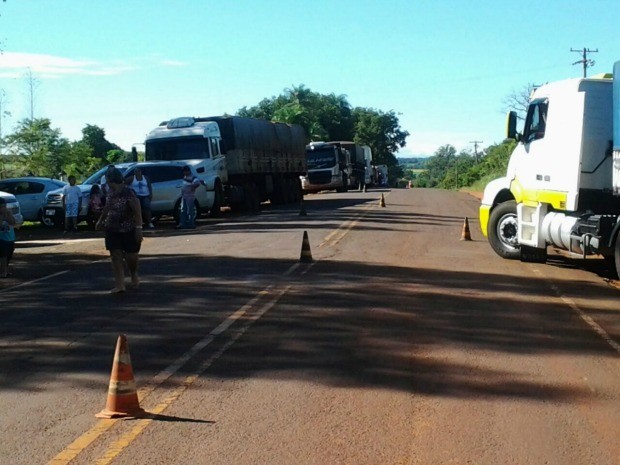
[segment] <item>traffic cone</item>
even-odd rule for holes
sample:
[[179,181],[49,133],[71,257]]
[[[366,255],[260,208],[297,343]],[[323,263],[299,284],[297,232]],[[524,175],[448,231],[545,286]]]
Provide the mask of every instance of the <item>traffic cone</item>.
[[300,207],[299,216],[307,216],[307,213],[305,207],[304,201],[303,197],[300,201]]
[[121,334],[118,338],[116,347],[105,409],[94,416],[100,418],[115,418],[138,417],[142,416],[146,413],[139,404],[126,336]]
[[463,241],[471,241],[470,231],[469,226],[468,219],[466,216],[464,221],[461,238],[460,240]]
[[308,263],[313,262],[307,231],[304,231],[300,258],[300,262],[303,262]]
[[382,207],[386,207],[385,198],[384,199],[384,195],[383,193],[381,194],[380,205]]

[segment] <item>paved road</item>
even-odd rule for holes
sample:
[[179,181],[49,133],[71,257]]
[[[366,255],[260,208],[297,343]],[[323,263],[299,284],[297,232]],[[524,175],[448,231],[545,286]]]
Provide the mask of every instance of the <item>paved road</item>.
[[[499,464],[620,464],[620,308],[617,289],[607,281],[600,261],[571,261],[554,254],[546,265],[504,261],[495,256],[477,229],[477,200],[467,194],[436,190],[383,190],[387,207],[379,207],[379,192],[307,195],[305,218],[294,208],[265,209],[262,214],[204,221],[198,230],[180,233],[167,229],[148,234],[143,251],[141,289],[118,296],[106,294],[112,283],[101,239],[44,241],[35,237],[18,249],[14,279],[0,286],[0,373],[0,463],[229,464]],[[104,407],[114,345],[119,333],[127,334],[142,405],[151,415],[143,420],[97,420],[93,415]],[[303,232],[308,231],[314,263],[298,262]],[[473,241],[460,241],[464,216],[469,218]]]

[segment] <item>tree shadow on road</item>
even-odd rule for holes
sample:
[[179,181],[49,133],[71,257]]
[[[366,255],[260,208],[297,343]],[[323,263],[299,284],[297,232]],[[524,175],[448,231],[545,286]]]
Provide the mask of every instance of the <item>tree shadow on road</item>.
[[[148,380],[177,359],[236,310],[257,298],[244,317],[236,319],[231,329],[253,323],[240,339],[207,372],[208,376],[232,379],[271,376],[308,379],[336,386],[390,389],[433,396],[484,398],[521,398],[563,401],[596,395],[571,386],[540,384],[521,371],[475,364],[475,353],[501,353],[516,356],[566,354],[616,356],[602,339],[588,329],[560,299],[550,299],[547,285],[527,278],[482,273],[376,265],[358,262],[320,261],[306,273],[284,274],[296,261],[224,257],[154,255],[146,258],[142,264],[144,280],[140,290],[115,297],[105,293],[110,264],[69,255],[55,257],[55,261],[72,264],[70,273],[2,293],[0,340],[2,350],[0,390],[37,390],[41,380],[51,379],[58,383],[79,383],[82,388],[101,389],[91,380],[109,372],[114,342],[119,333],[127,333],[131,342],[132,360],[142,380]],[[595,310],[597,299],[617,297],[617,290],[576,282],[564,283],[592,302],[584,311]],[[267,313],[255,322],[245,319],[283,286],[292,286]],[[208,357],[225,343],[231,330],[215,334],[214,341],[194,357],[192,364]],[[454,362],[443,350],[472,351],[472,363]],[[609,333],[617,341],[620,334]]]

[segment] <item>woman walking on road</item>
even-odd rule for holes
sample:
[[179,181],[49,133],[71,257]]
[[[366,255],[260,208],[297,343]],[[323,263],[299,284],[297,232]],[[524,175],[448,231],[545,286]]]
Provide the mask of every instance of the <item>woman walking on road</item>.
[[132,189],[125,184],[122,174],[117,168],[111,168],[106,174],[106,181],[109,187],[109,192],[105,206],[96,225],[96,229],[105,229],[105,246],[110,253],[115,286],[110,292],[114,294],[125,291],[125,282],[124,263],[126,263],[131,277],[131,286],[135,288],[139,287],[138,266],[138,256],[143,238],[142,233],[142,220],[140,204],[138,199]]

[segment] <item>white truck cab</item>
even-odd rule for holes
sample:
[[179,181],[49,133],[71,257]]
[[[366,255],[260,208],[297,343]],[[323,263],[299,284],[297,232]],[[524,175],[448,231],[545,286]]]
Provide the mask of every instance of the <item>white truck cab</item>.
[[[546,259],[546,247],[550,244],[578,255],[600,254],[611,259],[620,270],[620,242],[618,236],[620,229],[620,134],[614,132],[614,121],[620,119],[620,83],[613,80],[611,74],[585,79],[573,79],[547,84],[535,90],[532,94],[522,134],[516,133],[516,114],[509,114],[507,136],[519,141],[511,155],[505,177],[494,180],[486,186],[480,209],[480,224],[492,247],[501,257],[540,261]],[[620,61],[615,66],[616,76],[620,76]]]

